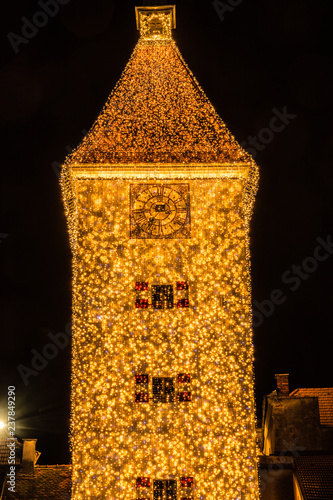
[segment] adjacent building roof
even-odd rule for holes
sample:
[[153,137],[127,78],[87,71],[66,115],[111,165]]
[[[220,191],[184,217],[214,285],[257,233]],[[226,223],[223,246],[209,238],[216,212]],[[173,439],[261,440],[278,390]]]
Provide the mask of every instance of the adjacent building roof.
[[333,496],[333,455],[321,456],[303,456],[295,458],[295,474],[304,498],[304,500],[332,500]]
[[70,500],[71,482],[71,465],[52,465],[50,466],[36,466],[33,474],[25,474],[20,471],[17,471],[16,480],[15,493],[10,492],[5,484],[3,500],[26,500],[30,499],[43,500]]
[[300,388],[302,389],[297,389],[290,393],[290,397],[317,397],[319,405],[320,421],[321,425],[328,426],[333,426],[333,388]]

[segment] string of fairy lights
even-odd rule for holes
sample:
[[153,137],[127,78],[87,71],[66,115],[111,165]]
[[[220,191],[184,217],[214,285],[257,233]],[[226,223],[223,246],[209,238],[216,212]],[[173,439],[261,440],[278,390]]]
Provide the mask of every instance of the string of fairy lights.
[[[72,420],[73,483],[72,498],[76,500],[101,499],[113,500],[148,499],[255,500],[259,499],[256,465],[249,255],[248,230],[259,172],[252,159],[240,148],[203,93],[181,57],[171,36],[174,11],[145,8],[139,15],[141,38],[119,82],[91,130],[82,143],[67,159],[62,172],[62,187],[73,252],[73,275]],[[153,205],[154,217],[142,226],[144,230],[132,233],[133,210],[142,208],[131,198],[139,191],[141,198],[160,190],[169,194]],[[173,226],[171,208],[177,205],[181,193],[188,192],[187,205],[180,201],[182,231]],[[169,227],[153,232],[151,226],[164,218],[171,221]],[[246,175],[229,174],[238,165],[245,167]],[[220,172],[209,179],[208,163]],[[183,173],[177,180],[173,164]]]

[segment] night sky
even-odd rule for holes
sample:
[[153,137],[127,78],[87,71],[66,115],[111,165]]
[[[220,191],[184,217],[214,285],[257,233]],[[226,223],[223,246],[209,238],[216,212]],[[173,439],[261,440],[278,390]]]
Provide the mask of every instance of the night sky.
[[[262,173],[251,228],[256,394],[259,419],[263,396],[275,388],[274,373],[290,373],[290,388],[333,386],[332,361],[333,192],[332,157],[333,142],[332,125],[333,105],[332,8],[330,0],[225,0],[215,8],[212,1],[177,0],[177,29],[174,35],[184,58],[218,112],[238,141],[253,153]],[[1,24],[0,120],[2,144],[1,165],[1,218],[0,222],[1,306],[0,418],[6,419],[7,386],[16,385],[17,437],[38,438],[37,449],[42,452],[39,464],[66,463],[70,460],[68,441],[70,409],[70,348],[49,350],[48,365],[28,374],[24,382],[18,370],[19,365],[32,369],[33,357],[51,343],[50,333],[64,332],[71,318],[71,255],[59,184],[59,166],[69,151],[79,143],[96,118],[129,59],[138,37],[135,23],[134,2],[105,0],[62,0],[58,11],[40,17],[41,4],[36,1],[16,0],[3,5]],[[44,26],[26,28],[31,19]]]

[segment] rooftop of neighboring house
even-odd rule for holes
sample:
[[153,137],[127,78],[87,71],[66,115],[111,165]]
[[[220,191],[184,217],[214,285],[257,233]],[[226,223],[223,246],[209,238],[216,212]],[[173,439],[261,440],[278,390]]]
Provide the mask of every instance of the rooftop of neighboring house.
[[70,500],[71,480],[71,465],[50,465],[48,466],[35,466],[33,473],[26,473],[22,470],[17,471],[15,484],[15,493],[13,493],[5,486],[3,500],[25,500],[29,499],[48,500]]
[[17,440],[15,440],[11,437],[6,428],[0,429],[0,466],[4,466],[8,465],[8,461],[10,452],[10,448],[8,446],[9,443],[15,443],[15,464],[20,464],[22,456],[22,444]]
[[[70,500],[71,480],[71,465],[36,465],[40,452],[36,451],[36,439],[23,439],[23,444],[12,437],[5,427],[0,432],[0,500],[25,500],[29,499],[40,500]],[[9,474],[11,465],[15,465],[15,492],[10,491]],[[7,446],[13,442],[12,450]],[[15,460],[13,464],[11,462],[12,456]]]
[[332,500],[333,496],[333,455],[323,455],[315,456],[300,456],[295,459],[295,475],[302,493],[304,500]]
[[321,425],[326,426],[333,426],[333,388],[301,388],[293,391],[288,395],[291,397],[314,397],[318,398],[320,418]]

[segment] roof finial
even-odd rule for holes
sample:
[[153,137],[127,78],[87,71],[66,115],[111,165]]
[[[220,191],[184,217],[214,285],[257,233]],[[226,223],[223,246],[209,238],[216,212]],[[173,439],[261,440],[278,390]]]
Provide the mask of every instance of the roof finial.
[[136,7],[135,6],[136,14],[137,29],[140,30],[141,37],[148,40],[156,40],[171,39],[171,30],[176,28],[176,24],[175,5],[168,5],[164,6]]

